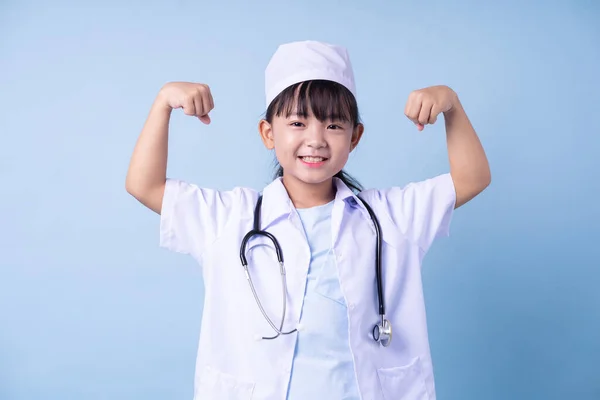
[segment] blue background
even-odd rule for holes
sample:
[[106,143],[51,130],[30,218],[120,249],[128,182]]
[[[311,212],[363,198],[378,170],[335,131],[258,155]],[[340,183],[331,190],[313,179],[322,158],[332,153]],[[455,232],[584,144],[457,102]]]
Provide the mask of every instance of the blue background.
[[158,248],[158,216],[138,204],[124,189],[125,176],[132,149],[158,88],[170,80],[200,81],[211,85],[216,105],[210,127],[175,111],[171,127],[169,176],[224,190],[241,184],[261,188],[271,179],[273,155],[264,149],[255,128],[264,110],[263,71],[278,43],[312,38],[348,46],[353,61],[366,133],[347,168],[368,187],[398,185],[447,172],[448,166],[442,122],[419,133],[402,113],[410,90],[441,83],[455,88],[481,138],[492,166],[493,183],[483,194],[454,215],[451,237],[438,241],[426,259],[423,273],[439,399],[600,399],[600,274],[598,153],[600,149],[599,95],[600,5],[593,1],[501,2],[451,1],[311,1],[209,2],[178,0],[168,2],[1,2],[0,13],[0,399],[190,399],[203,298],[201,275],[193,260]]

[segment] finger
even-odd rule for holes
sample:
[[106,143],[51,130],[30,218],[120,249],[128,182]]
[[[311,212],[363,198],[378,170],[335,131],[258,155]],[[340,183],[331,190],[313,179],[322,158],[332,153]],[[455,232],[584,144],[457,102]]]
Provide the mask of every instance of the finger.
[[198,117],[200,121],[207,125],[211,123],[211,120],[209,115],[208,114],[203,116]]
[[439,107],[434,106],[431,111],[430,114],[429,123],[434,125],[437,120],[438,115],[440,114],[440,110]]
[[214,102],[210,88],[209,89],[207,85],[207,97],[209,105],[209,107],[208,112],[214,109]]
[[416,124],[418,123],[418,117],[420,113],[421,106],[421,102],[418,96],[411,94],[407,103],[405,110],[405,114],[409,120]]
[[184,114],[191,116],[196,114],[196,107],[193,98],[186,98],[182,103]]
[[430,115],[433,107],[433,103],[425,101],[422,105],[418,118],[418,123],[424,126],[425,125],[429,123],[430,119]]
[[198,95],[194,96],[193,100],[196,108],[196,112],[195,114],[202,122],[206,124],[206,119],[202,119],[205,115],[204,108],[205,110],[202,100],[202,96],[198,94]]
[[211,94],[208,85],[204,84],[200,84],[197,88],[197,95],[200,99],[202,106],[202,115],[208,114],[213,107],[213,103]]
[[196,107],[196,116],[199,117],[205,114],[205,107],[202,98],[202,94],[200,93],[196,93],[193,98],[194,99],[194,103]]
[[199,96],[202,103],[202,109],[201,114],[203,114],[199,116],[207,115],[210,111],[212,108],[211,109],[210,91],[207,85],[203,85],[201,89],[199,91]]

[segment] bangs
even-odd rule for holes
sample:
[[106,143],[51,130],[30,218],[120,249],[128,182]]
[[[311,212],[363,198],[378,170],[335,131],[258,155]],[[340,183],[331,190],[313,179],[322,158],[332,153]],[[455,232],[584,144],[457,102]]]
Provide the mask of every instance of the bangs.
[[298,83],[287,88],[276,97],[269,106],[266,115],[267,121],[272,121],[273,116],[282,116],[287,118],[293,115],[298,115],[299,117],[306,118],[312,115],[321,122],[332,121],[338,121],[349,122],[356,126],[359,122],[357,102],[353,94],[344,86],[335,82],[324,80],[313,80]]

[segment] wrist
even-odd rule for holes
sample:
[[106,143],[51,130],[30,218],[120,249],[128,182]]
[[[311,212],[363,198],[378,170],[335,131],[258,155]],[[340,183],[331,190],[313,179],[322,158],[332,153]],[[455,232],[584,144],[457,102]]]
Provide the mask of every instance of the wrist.
[[449,99],[450,107],[448,111],[444,112],[444,116],[446,117],[450,117],[458,111],[462,110],[462,106],[459,99],[457,94],[455,91],[448,87],[448,89],[447,87]]
[[163,87],[159,92],[155,100],[153,107],[158,110],[164,112],[169,113],[172,111],[172,107],[170,106],[166,96],[165,93],[165,88]]

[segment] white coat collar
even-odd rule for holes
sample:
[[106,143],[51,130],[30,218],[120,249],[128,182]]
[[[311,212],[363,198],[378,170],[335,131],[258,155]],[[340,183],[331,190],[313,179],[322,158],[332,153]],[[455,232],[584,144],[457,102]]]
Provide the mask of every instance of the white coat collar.
[[[280,218],[287,217],[294,211],[294,206],[283,184],[281,177],[278,177],[268,185],[264,189],[262,193],[263,197],[261,212],[261,228],[265,229],[271,224]],[[334,177],[333,179],[336,189],[335,202],[344,202],[361,210],[361,213],[365,218],[370,220],[370,217],[365,207],[355,194],[341,179]]]

